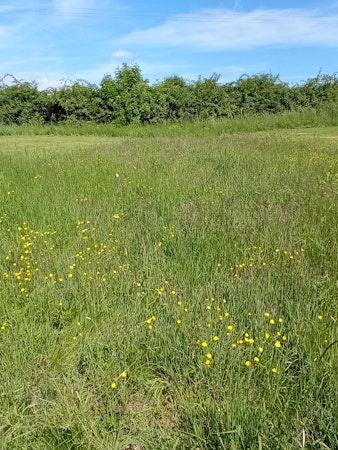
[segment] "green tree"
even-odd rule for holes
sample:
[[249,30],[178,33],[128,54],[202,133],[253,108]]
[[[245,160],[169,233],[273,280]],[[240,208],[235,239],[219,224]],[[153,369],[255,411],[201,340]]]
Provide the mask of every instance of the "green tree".
[[194,103],[193,107],[197,118],[203,119],[214,118],[231,117],[232,113],[232,109],[228,92],[218,83],[220,76],[214,73],[210,78],[199,78],[194,84]]
[[[26,124],[35,121],[39,121],[43,120],[41,117],[41,113],[39,101],[39,92],[36,83],[23,82],[10,75],[6,75],[1,81],[0,90],[0,123],[8,125],[9,124],[19,124],[17,125]],[[7,86],[4,82],[6,77],[9,79],[11,84]]]
[[136,65],[130,66],[125,63],[115,71],[115,79],[108,75],[104,77],[101,83],[100,93],[107,120],[112,120],[120,124],[124,124],[154,122],[161,120],[163,113],[163,107],[160,100],[149,85],[148,81],[143,79],[140,68]]
[[182,78],[178,76],[171,76],[156,84],[154,87],[156,94],[163,102],[165,110],[164,119],[166,120],[189,119],[193,117],[195,112],[195,102],[193,85]]
[[276,76],[269,74],[261,74],[249,77],[244,75],[232,85],[235,102],[237,105],[237,112],[241,115],[264,113],[276,113],[291,109],[288,97],[288,85],[280,81],[278,76]]
[[55,89],[57,88],[51,89],[45,92],[45,100],[48,101],[49,111],[49,116],[46,120],[51,122],[68,121],[89,121],[96,122],[100,116],[100,100],[98,94],[98,90],[96,86],[81,80],[79,80],[73,83],[69,82],[65,82],[61,88]]

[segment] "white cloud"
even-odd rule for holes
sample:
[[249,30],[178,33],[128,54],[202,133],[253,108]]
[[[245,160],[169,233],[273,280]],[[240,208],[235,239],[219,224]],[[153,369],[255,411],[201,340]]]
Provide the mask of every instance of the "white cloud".
[[40,78],[35,80],[38,86],[39,91],[40,90],[44,90],[50,88],[58,88],[62,86],[63,84],[62,77],[58,78],[60,79],[53,78],[43,77],[45,78]]
[[321,45],[338,46],[338,15],[319,15],[308,9],[284,9],[256,10],[249,12],[237,12],[221,9],[206,9],[197,13],[191,14],[181,14],[159,26],[144,30],[137,30],[118,40],[119,43],[138,45],[182,46],[206,50],[218,50],[247,49],[259,46],[280,44],[285,45]]
[[133,55],[131,52],[123,50],[118,50],[114,52],[113,52],[112,56],[116,58],[127,59],[131,59]]

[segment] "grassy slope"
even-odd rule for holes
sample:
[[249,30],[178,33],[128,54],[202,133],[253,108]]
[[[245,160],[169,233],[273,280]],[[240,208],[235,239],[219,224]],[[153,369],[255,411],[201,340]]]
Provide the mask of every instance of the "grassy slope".
[[265,132],[227,135],[217,132],[194,138],[188,125],[186,136],[132,138],[77,136],[0,137],[0,257],[1,283],[0,326],[1,382],[0,443],[7,449],[141,449],[252,449],[337,448],[337,367],[338,355],[336,278],[337,274],[337,197],[338,187],[337,128]]

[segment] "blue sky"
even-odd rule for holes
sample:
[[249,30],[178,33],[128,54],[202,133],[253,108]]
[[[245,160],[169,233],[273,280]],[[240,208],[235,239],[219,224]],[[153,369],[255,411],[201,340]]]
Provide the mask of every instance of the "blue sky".
[[222,83],[234,81],[244,74],[272,73],[290,84],[300,83],[321,73],[333,75],[338,69],[338,1],[322,0],[318,1],[262,0],[172,0],[168,1],[140,0],[0,0],[0,77],[8,73],[26,81],[37,81],[41,89],[51,86],[58,86],[61,80],[73,80],[82,79],[98,85],[105,74],[113,74],[123,62],[140,65],[143,76],[152,83],[172,75],[178,75],[189,80],[220,74]]

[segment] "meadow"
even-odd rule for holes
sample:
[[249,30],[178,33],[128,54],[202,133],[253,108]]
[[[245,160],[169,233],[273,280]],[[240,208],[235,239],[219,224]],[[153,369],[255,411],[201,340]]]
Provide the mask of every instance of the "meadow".
[[195,136],[190,125],[172,125],[167,136],[155,127],[139,128],[128,136],[50,134],[22,132],[16,127],[0,133],[0,449],[65,449],[103,450],[242,449],[338,449],[338,302],[337,298],[338,248],[338,127],[281,129],[277,126],[256,127],[259,119],[253,119],[245,132],[222,132],[222,124],[210,124]]

